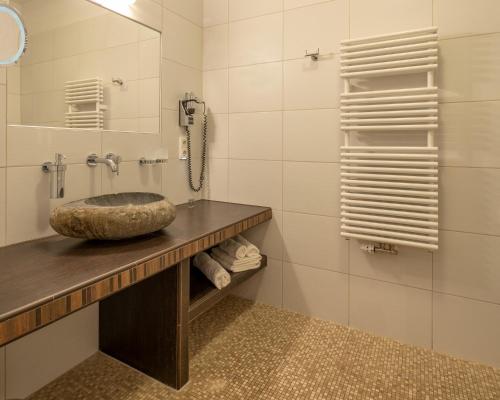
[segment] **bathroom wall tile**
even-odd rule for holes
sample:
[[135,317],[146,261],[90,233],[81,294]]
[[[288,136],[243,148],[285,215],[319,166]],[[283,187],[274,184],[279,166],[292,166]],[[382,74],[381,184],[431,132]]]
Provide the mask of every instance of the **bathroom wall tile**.
[[178,101],[183,98],[186,92],[193,92],[199,96],[202,92],[202,76],[201,72],[193,68],[187,67],[172,61],[165,60],[162,67],[163,71],[162,75],[164,78],[162,81],[162,106],[171,110],[178,110]]
[[278,160],[282,160],[282,111],[270,112],[229,114],[229,154],[230,158],[245,159],[257,159]]
[[433,18],[432,0],[408,0],[404,1],[396,0],[380,0],[367,2],[363,0],[350,0],[350,38],[357,38],[409,30],[432,26]]
[[[143,118],[146,117],[158,117],[160,110],[160,79],[157,77],[153,78],[143,79],[139,81],[139,116]],[[157,128],[153,131],[157,133],[159,132],[159,127],[155,127]]]
[[321,54],[327,54],[333,52],[339,53],[340,41],[348,37],[348,9],[346,0],[336,0],[315,5],[308,7],[303,7],[287,11],[284,15],[284,59],[303,58],[306,48],[309,52],[313,52],[319,48]]
[[[80,78],[79,71],[83,69],[79,67],[81,58],[78,54],[74,56],[61,58],[59,59],[53,60],[54,86],[53,88],[56,90],[64,90],[65,84],[68,81],[75,80],[76,78]],[[75,73],[77,75],[75,78]]]
[[348,322],[348,279],[347,275],[335,272],[308,267],[296,264],[284,263],[283,272],[284,277],[283,282],[283,300],[284,308],[317,318],[325,320],[331,320],[337,323],[346,325]]
[[273,216],[272,220],[248,230],[244,234],[245,237],[259,248],[263,254],[265,254],[270,257],[280,261],[283,257],[283,214],[281,211],[273,210]]
[[[132,43],[136,43],[139,39],[139,29],[140,25],[136,22],[117,14],[113,13],[109,13],[106,17],[106,34],[104,38],[104,47],[114,47]],[[80,36],[79,40],[81,40],[81,31],[76,31]]]
[[500,138],[498,134],[498,128],[500,124],[500,101],[486,102],[448,103],[440,105],[440,131],[437,138],[441,153],[440,165],[449,166],[476,167],[483,167],[500,168],[500,160],[498,156],[500,152]]
[[1,347],[0,350],[0,400],[5,400],[5,394],[6,390],[5,383],[6,374],[5,363],[5,347]]
[[201,69],[202,67],[203,42],[202,33],[202,28],[165,9],[163,19],[163,44],[165,51],[164,53],[166,58],[194,68]]
[[83,310],[73,314],[29,335],[22,338],[6,346],[6,379],[6,398],[24,398],[64,373],[98,351],[98,305],[95,304]]
[[[246,67],[234,68],[229,71],[229,106],[230,112],[244,112],[267,111],[282,110],[282,82],[283,72],[282,63],[270,63]],[[265,81],[265,85],[261,84]]]
[[6,229],[6,168],[0,168],[0,247],[4,246],[6,238],[5,239]]
[[228,21],[228,8],[229,10],[228,1],[230,0],[203,0],[203,24],[205,27],[210,26],[227,23]]
[[341,143],[341,139],[339,113],[337,109],[319,109],[315,110],[306,110],[288,111],[284,112],[284,159],[293,161],[340,162],[340,153],[339,148]]
[[440,225],[442,229],[448,230],[495,235],[500,235],[500,215],[498,205],[500,201],[500,169],[474,168],[461,168],[445,167],[440,169],[440,203],[447,205],[440,208]]
[[340,206],[340,194],[339,190],[340,182],[339,164],[329,163],[289,162],[284,162],[284,185],[283,189],[284,197],[284,209],[288,211],[302,212],[310,214],[315,214],[331,216],[339,216]]
[[180,15],[194,23],[199,26],[201,26],[203,21],[203,0],[163,0],[163,6],[168,9]]
[[284,0],[284,9],[286,10],[290,9],[295,8],[312,5],[314,4],[321,3],[325,2],[325,0]]
[[207,185],[205,187],[204,197],[210,200],[223,201],[228,201],[228,160],[224,159],[210,158],[208,161]]
[[203,36],[203,67],[205,70],[226,68],[228,67],[228,24],[218,25],[210,27],[204,29]]
[[430,348],[432,344],[432,326],[431,322],[432,310],[432,292],[368,279],[350,276],[350,324],[354,327],[379,335],[397,339],[402,342],[422,347]]
[[142,41],[139,44],[139,77],[140,79],[156,77],[160,77],[160,68],[161,64],[159,60],[161,59],[161,49],[160,38],[158,37],[153,39]]
[[286,110],[324,108],[334,108],[338,107],[339,97],[339,83],[338,62],[334,57],[321,59],[317,62],[306,59],[301,59],[284,62],[284,106]]
[[229,160],[229,201],[237,203],[252,204],[271,207],[275,209],[282,209],[282,163],[277,161],[233,160]]
[[65,164],[84,164],[88,155],[94,153],[100,154],[101,150],[101,135],[98,131],[57,128],[34,127],[20,126],[9,126],[7,134],[7,164],[10,166],[39,166],[45,162],[54,160],[55,153],[63,153],[66,157]]
[[90,0],[123,15],[137,21],[161,32],[162,24],[161,16],[162,14],[162,8],[159,2],[151,0],[136,0],[134,4],[125,7],[119,4],[114,4],[106,0]]
[[434,336],[434,350],[469,360],[472,360],[496,367],[500,367],[500,348],[496,344],[500,335],[500,306],[443,294],[434,294],[434,320],[433,324]]
[[148,158],[165,158],[167,155],[166,149],[161,146],[161,137],[157,134],[144,134],[128,132],[117,132],[105,131],[102,136],[102,154],[113,153],[121,156],[123,161],[136,161],[143,157]]
[[445,40],[440,40],[440,57],[442,61],[439,70],[440,99],[444,102],[495,100],[500,99],[500,66],[497,55],[500,51],[500,34],[492,34],[490,35],[476,36]]
[[283,218],[284,256],[284,260],[289,262],[342,272],[347,272],[347,261],[348,245],[347,241],[340,236],[340,222],[338,218],[304,214],[285,212]]
[[101,53],[104,60],[104,76],[101,78],[106,82],[111,82],[113,77],[119,77],[125,81],[128,85],[132,85],[132,81],[139,79],[139,61],[138,57],[139,51],[139,47],[138,43],[135,43],[106,49]]
[[258,16],[266,14],[275,13],[282,11],[282,0],[254,0],[250,1],[246,0],[229,0],[229,19],[230,21],[247,18]]
[[233,22],[229,24],[229,66],[235,66],[248,65],[258,63],[278,61],[282,59],[283,45],[283,15],[280,13],[260,17]]
[[208,156],[211,158],[228,158],[229,150],[228,151],[229,143],[229,129],[228,114],[214,114],[210,113],[208,123],[209,128],[208,133]]
[[6,135],[7,113],[7,93],[5,85],[0,85],[0,102],[1,100],[0,109],[0,167],[5,166],[6,164]]
[[385,281],[393,283],[411,286],[423,289],[432,290],[432,274],[433,262],[432,253],[421,250],[408,247],[398,247],[398,256],[381,254],[370,254],[361,250],[360,247],[364,242],[353,239],[349,240],[349,270],[351,274],[363,277]]
[[434,290],[441,292],[500,304],[500,294],[498,288],[498,282],[500,282],[500,273],[497,262],[500,258],[500,237],[489,236],[447,231],[440,231],[440,250],[435,254],[434,269]]
[[440,36],[470,35],[497,32],[499,32],[500,20],[500,3],[495,0],[480,0],[475,2],[471,2],[467,0],[436,0],[434,3],[434,25],[439,27]]
[[[197,199],[201,198],[201,193],[193,193],[188,186],[186,161],[171,159],[168,163],[163,179],[162,189],[164,190],[164,194],[169,198],[169,200],[175,204],[180,204],[185,203],[190,199]],[[194,176],[199,176],[197,171]],[[197,167],[196,171],[200,170]]]
[[120,163],[120,175],[115,174],[108,168],[102,170],[102,190],[103,194],[107,194],[123,192],[144,192],[161,193],[162,187],[162,170],[161,165],[147,166],[140,166],[137,161],[128,161]]
[[228,69],[221,69],[219,70],[204,71],[203,76],[203,95],[204,99],[207,103],[208,109],[213,113],[228,113]]
[[282,308],[282,298],[283,262],[280,260],[275,260],[271,258],[268,258],[268,265],[263,271],[259,272],[234,290],[233,294],[257,302],[271,305],[275,307]]

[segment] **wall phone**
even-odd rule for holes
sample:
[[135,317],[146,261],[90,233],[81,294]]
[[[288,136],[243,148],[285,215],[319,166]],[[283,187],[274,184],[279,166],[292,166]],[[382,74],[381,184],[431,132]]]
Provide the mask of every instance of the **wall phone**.
[[[207,150],[208,116],[207,115],[205,102],[195,97],[193,93],[186,93],[183,100],[182,98],[179,102],[179,125],[184,128],[186,133],[187,149],[188,178],[190,188],[195,192],[199,192],[203,187],[205,177]],[[202,120],[202,144],[201,167],[199,181],[196,185],[193,183],[192,170],[191,130],[190,127],[195,125],[196,105],[203,105]]]

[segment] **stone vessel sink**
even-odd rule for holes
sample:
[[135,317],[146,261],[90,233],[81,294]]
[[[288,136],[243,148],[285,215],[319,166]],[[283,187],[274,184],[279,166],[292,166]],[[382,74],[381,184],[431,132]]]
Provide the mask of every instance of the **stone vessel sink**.
[[120,193],[89,198],[69,203],[54,209],[50,217],[50,224],[55,231],[62,235],[77,238],[107,240],[117,240],[135,237],[157,231],[167,226],[176,218],[176,207],[163,196],[152,193]]

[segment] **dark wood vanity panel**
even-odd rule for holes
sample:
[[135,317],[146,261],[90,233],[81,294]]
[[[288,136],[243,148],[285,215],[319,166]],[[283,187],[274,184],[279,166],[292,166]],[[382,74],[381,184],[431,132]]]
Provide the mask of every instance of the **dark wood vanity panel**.
[[121,242],[99,242],[78,240],[57,236],[7,247],[0,249],[0,346],[18,338],[84,307],[138,283],[171,267],[190,257],[248,229],[272,218],[272,212],[269,208],[203,200],[195,203],[195,207],[190,208],[185,204],[177,207],[177,218],[168,228],[151,235]]

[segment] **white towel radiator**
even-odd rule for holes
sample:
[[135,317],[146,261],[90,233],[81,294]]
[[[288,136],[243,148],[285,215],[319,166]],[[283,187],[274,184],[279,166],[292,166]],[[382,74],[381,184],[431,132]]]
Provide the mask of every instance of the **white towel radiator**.
[[104,129],[104,112],[107,107],[103,105],[104,97],[104,87],[101,78],[92,78],[83,80],[69,81],[65,83],[65,101],[68,106],[68,111],[65,116],[65,123],[66,127],[73,128]]
[[[437,27],[423,29],[373,37],[343,41],[341,48],[341,76],[344,82],[344,92],[341,96],[341,127],[344,137],[344,144],[341,149],[341,234],[345,237],[383,243],[416,247],[431,250],[438,250],[438,150],[435,144],[435,133],[438,127],[438,96],[435,77],[438,65]],[[391,81],[378,79],[378,90],[356,91],[352,81],[361,79],[368,83],[375,78],[394,77],[409,74],[422,74],[414,79],[422,82],[422,86],[379,91],[380,85]],[[379,144],[372,145],[379,138]]]

